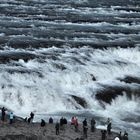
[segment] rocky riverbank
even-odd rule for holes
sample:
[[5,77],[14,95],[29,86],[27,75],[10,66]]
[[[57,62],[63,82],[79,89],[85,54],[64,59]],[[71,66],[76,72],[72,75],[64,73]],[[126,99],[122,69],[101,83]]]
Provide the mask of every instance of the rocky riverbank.
[[[40,123],[35,123],[29,124],[25,122],[21,121],[17,121],[17,122],[10,125],[8,122],[0,122],[0,140],[74,140],[77,138],[81,138],[83,135],[82,131],[82,127],[80,124],[79,128],[79,132],[75,132],[74,126],[72,126],[69,124],[67,124],[66,128],[65,126],[65,130],[60,130],[60,135],[55,135],[55,124],[46,124],[46,126],[41,128]],[[88,137],[87,140],[101,140],[101,132],[100,130],[96,130],[96,131],[91,133],[89,129],[88,133]],[[107,140],[113,140],[113,138],[118,134],[112,133],[112,135],[108,136],[107,135]]]

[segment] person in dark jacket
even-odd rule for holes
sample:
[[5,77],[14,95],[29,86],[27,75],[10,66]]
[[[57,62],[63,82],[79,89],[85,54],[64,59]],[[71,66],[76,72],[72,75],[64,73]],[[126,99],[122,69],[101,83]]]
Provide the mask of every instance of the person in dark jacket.
[[32,111],[30,114],[30,122],[33,122],[34,117],[34,113]]
[[123,140],[128,140],[128,134],[125,130],[123,137]]
[[96,122],[94,118],[92,118],[91,121],[91,132],[94,132],[95,130],[95,126]]
[[41,119],[41,123],[40,126],[43,127],[47,124],[46,123],[45,120]]
[[58,122],[57,121],[55,127],[56,131],[56,135],[59,135],[59,132],[60,126]]
[[120,140],[122,140],[122,137],[121,130],[118,136]]
[[110,136],[111,132],[112,126],[111,121],[110,121],[107,126],[107,131]]
[[83,129],[84,137],[87,138],[87,135],[88,127],[86,118],[83,122]]
[[85,117],[85,120],[83,122],[83,129],[85,125],[86,127],[87,125],[87,121]]
[[52,124],[53,124],[53,120],[51,116],[49,119],[49,123]]
[[6,112],[5,114],[6,109],[3,107],[1,110],[1,119],[4,123],[5,120],[5,118]]

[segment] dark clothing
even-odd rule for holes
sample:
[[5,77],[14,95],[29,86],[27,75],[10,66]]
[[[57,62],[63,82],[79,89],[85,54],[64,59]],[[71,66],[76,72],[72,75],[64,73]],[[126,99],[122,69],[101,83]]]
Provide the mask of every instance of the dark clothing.
[[123,136],[123,140],[128,140],[128,136],[124,135],[126,136]]
[[86,118],[83,122],[83,129],[84,137],[87,138],[87,132],[88,128],[87,125],[87,121]]
[[60,120],[60,126],[63,126],[64,122],[63,116]]
[[100,140],[105,140],[106,138],[106,131],[105,130],[101,130],[101,134],[102,134],[101,138],[103,139]]
[[122,136],[120,131],[120,134],[118,136],[120,140],[122,140]]
[[29,117],[27,121],[28,121],[29,124],[31,121],[31,117]]
[[83,126],[87,126],[87,121],[86,118],[83,122]]
[[56,135],[59,135],[59,129],[60,127],[58,121],[55,126],[56,131]]
[[6,115],[5,111],[6,111],[4,107],[3,107],[1,111],[2,115],[1,113],[1,120],[4,121],[5,119],[5,113]]
[[87,138],[87,134],[88,128],[87,126],[84,126],[83,131],[84,133],[84,137]]
[[24,118],[24,122],[27,122],[27,118],[28,117]]
[[46,123],[42,118],[40,126],[43,127],[47,124]]
[[13,122],[13,119],[10,119],[10,124],[14,123]]
[[123,138],[123,140],[128,140],[128,134],[129,133],[125,132]]
[[34,113],[32,111],[30,114],[30,122],[32,122],[34,118]]
[[34,117],[34,113],[32,111],[30,114],[30,118],[33,119]]
[[91,123],[91,132],[94,132],[95,130],[95,126],[96,122],[95,122],[94,118],[92,118]]
[[111,133],[111,129],[112,129],[111,125],[111,121],[107,126],[107,131],[110,136]]
[[52,124],[53,124],[53,120],[51,116],[49,119],[49,123]]
[[65,124],[67,124],[67,119],[65,117],[63,120],[64,125]]

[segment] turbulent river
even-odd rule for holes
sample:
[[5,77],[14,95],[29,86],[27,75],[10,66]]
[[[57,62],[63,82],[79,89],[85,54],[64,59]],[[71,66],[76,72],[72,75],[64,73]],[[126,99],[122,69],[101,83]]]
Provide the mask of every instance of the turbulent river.
[[61,115],[68,116],[76,115],[80,117],[95,117],[97,121],[97,127],[100,128],[104,127],[104,122],[109,116],[112,120],[114,131],[128,131],[130,140],[140,140],[140,51],[140,0],[51,0],[0,0],[0,106],[4,106],[14,111],[15,114],[25,117],[33,110],[39,119],[48,115],[61,116]]

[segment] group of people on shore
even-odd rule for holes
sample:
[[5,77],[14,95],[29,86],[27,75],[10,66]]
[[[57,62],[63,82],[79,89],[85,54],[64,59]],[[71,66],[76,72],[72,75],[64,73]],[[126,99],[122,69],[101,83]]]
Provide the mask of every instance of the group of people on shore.
[[[90,125],[89,124],[86,118],[85,118],[82,123],[83,135],[83,137],[81,138],[77,138],[74,140],[82,140],[87,139],[88,135],[88,130],[90,126],[90,130],[92,132],[94,132],[96,129],[96,122],[94,118],[93,117],[90,121]],[[60,134],[60,130],[62,131],[66,129],[66,126],[68,122],[66,118],[62,117],[61,116],[60,120],[55,123],[55,129],[56,135],[59,135]],[[112,127],[111,119],[109,118],[108,118],[106,123],[107,127],[105,130],[101,130],[101,140],[105,140],[107,139],[107,135],[111,135],[111,131]],[[79,132],[80,130],[79,125],[78,118],[74,116],[74,117],[71,118],[71,126],[73,126],[73,127],[75,131],[75,132]],[[126,132],[125,131],[123,136],[121,133],[121,131],[118,136],[113,139],[116,140],[128,140],[128,133]],[[26,122],[30,124],[31,122],[32,124],[35,115],[32,111],[30,114],[30,117],[27,118],[27,117],[23,120]],[[1,118],[2,122],[4,122],[6,118],[6,109],[3,107],[1,110]],[[9,115],[9,124],[12,124],[13,122],[13,120],[15,116],[14,116],[13,112],[10,112]],[[44,119],[41,119],[41,121],[40,126],[42,127],[46,126],[46,123]],[[53,118],[51,116],[49,119],[49,124],[53,124],[54,122]]]
[[[4,122],[6,118],[6,109],[7,108],[3,107],[1,109],[1,121]],[[9,113],[9,124],[12,124],[13,123],[14,115],[12,111]]]

